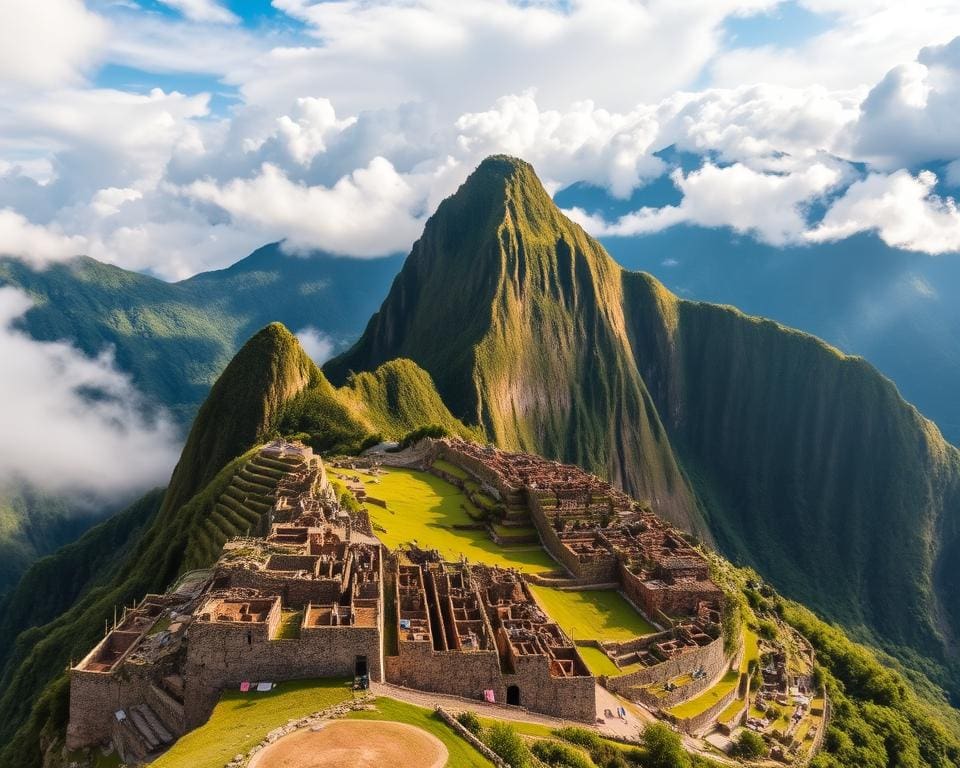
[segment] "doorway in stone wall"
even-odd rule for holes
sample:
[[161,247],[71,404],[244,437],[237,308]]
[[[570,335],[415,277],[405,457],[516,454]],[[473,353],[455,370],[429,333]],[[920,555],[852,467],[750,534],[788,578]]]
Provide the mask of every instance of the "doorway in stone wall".
[[518,686],[514,685],[507,686],[506,696],[507,704],[512,705],[519,706],[521,702],[520,690]]
[[363,655],[357,655],[355,658],[355,676],[358,677],[366,676],[368,672],[367,656]]

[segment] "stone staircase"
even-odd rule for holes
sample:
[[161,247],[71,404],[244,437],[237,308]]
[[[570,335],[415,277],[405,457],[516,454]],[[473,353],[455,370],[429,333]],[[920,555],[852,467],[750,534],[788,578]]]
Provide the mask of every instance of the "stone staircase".
[[151,756],[160,752],[170,745],[176,738],[156,712],[148,704],[139,704],[125,709],[126,719],[114,721],[113,736],[114,745],[123,761],[129,763],[144,762]]

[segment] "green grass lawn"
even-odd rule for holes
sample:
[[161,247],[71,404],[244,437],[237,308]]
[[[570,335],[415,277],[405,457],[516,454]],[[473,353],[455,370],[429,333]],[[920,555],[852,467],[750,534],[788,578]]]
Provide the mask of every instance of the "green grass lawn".
[[352,712],[346,716],[351,719],[386,720],[405,723],[421,728],[439,738],[448,749],[449,757],[447,764],[448,768],[489,768],[492,764],[437,716],[435,712],[388,698],[382,697],[375,700],[375,709]]
[[735,715],[743,709],[744,703],[742,699],[736,699],[727,706],[717,719],[718,723],[727,723],[731,721]]
[[506,567],[514,567],[525,572],[538,572],[556,569],[556,564],[538,544],[515,547],[502,547],[494,543],[484,530],[454,530],[453,525],[473,525],[477,523],[466,512],[462,505],[470,504],[460,489],[431,474],[414,470],[390,468],[374,484],[368,474],[360,473],[370,495],[387,503],[387,509],[371,504],[367,506],[372,522],[386,531],[376,533],[386,546],[394,550],[415,540],[421,548],[436,548],[449,560],[458,560],[462,554],[471,561]]
[[464,481],[465,481],[471,478],[468,472],[460,467],[441,459],[438,459],[433,462],[433,466],[438,469],[445,472],[450,475]]
[[759,659],[759,640],[757,634],[748,628],[744,628],[744,651],[741,662],[740,668],[741,672],[747,672],[751,661]]
[[538,602],[552,619],[573,639],[608,641],[626,640],[656,632],[656,628],[645,619],[615,590],[564,591],[552,588],[529,585]]
[[718,683],[700,695],[669,710],[670,713],[679,719],[683,719],[699,715],[715,704],[737,686],[740,678],[740,673],[738,669],[728,671]]
[[579,646],[578,651],[592,674],[596,676],[604,675],[613,676],[624,674],[624,670],[621,670],[604,652],[597,648],[590,646]]
[[263,739],[268,732],[292,719],[299,718],[327,708],[352,697],[350,682],[340,679],[281,682],[272,691],[263,693],[230,691],[224,693],[207,723],[179,739],[171,749],[151,764],[152,768],[221,768],[237,754],[244,754]]

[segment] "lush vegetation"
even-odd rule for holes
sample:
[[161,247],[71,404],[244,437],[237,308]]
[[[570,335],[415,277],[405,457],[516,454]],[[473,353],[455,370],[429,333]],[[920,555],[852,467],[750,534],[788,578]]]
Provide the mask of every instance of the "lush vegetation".
[[355,453],[384,440],[401,440],[405,436],[432,431],[472,438],[477,436],[452,416],[438,395],[428,374],[408,360],[396,360],[385,364],[373,372],[351,376],[345,386],[335,389],[321,373],[316,376],[311,386],[287,404],[283,417],[279,420],[278,429],[282,434],[298,436],[318,451],[328,453]]
[[238,691],[225,691],[207,723],[178,740],[171,749],[151,764],[152,768],[221,768],[237,754],[244,754],[261,741],[270,731],[292,719],[297,719],[331,707],[351,697],[351,686],[348,681],[333,679],[280,682],[272,691],[242,693]]
[[[83,257],[35,270],[22,260],[0,258],[0,285],[14,285],[28,292],[36,304],[26,315],[25,328],[39,340],[68,339],[92,356],[112,346],[120,368],[130,373],[138,389],[171,410],[187,424],[225,366],[248,338],[271,322],[278,321],[295,330],[310,326],[326,334],[336,346],[355,338],[386,292],[403,259],[397,257],[373,260],[341,258],[317,253],[308,258],[288,255],[276,244],[264,247],[227,269],[201,274],[183,282],[170,283]],[[59,299],[69,295],[69,303]]]
[[[921,697],[908,679],[894,669],[881,663],[873,651],[850,640],[840,628],[825,623],[804,607],[782,598],[753,571],[735,568],[714,554],[712,574],[725,590],[739,601],[744,620],[762,635],[778,635],[780,622],[790,625],[810,641],[816,653],[815,681],[826,688],[831,705],[831,719],[822,751],[812,762],[813,768],[890,768],[946,768],[960,764],[960,728],[956,711],[948,707],[943,699],[932,701]],[[933,690],[927,680],[922,691]]]
[[109,506],[93,509],[66,496],[60,496],[44,492],[29,483],[18,481],[9,481],[0,488],[0,596],[13,587],[32,562],[79,537],[86,529],[103,518],[119,511],[117,506]]
[[57,617],[94,586],[108,582],[117,566],[149,525],[160,507],[164,492],[158,489],[149,493],[125,510],[89,531],[77,540],[61,548],[56,554],[45,557],[34,563],[0,605],[0,666],[6,679],[44,633],[26,630],[44,625]]

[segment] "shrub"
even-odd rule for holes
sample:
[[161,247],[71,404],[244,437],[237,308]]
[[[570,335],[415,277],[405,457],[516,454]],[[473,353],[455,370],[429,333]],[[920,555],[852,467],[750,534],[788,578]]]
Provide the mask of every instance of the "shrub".
[[684,751],[680,737],[668,727],[661,723],[654,723],[647,726],[643,733],[642,740],[647,753],[645,768],[690,768],[691,762],[689,755]]
[[743,730],[734,743],[731,752],[733,757],[749,760],[759,759],[766,756],[768,751],[766,744],[762,737],[752,731]]
[[513,768],[532,768],[534,764],[532,754],[529,749],[512,726],[502,723],[496,723],[484,731],[483,741],[490,749]]
[[464,711],[456,716],[457,721],[476,736],[480,736],[482,729],[481,723],[478,717],[475,713],[468,711]]
[[533,754],[541,761],[552,768],[594,768],[594,764],[575,748],[553,741],[537,741],[532,748]]
[[450,432],[447,428],[441,425],[434,424],[421,427],[406,434],[400,441],[399,449],[404,449],[424,438],[435,438],[437,439],[449,436]]
[[553,731],[555,735],[569,742],[585,748],[588,752],[594,764],[600,768],[629,768],[631,763],[638,764],[635,760],[628,760],[627,755],[624,751],[604,740],[595,733],[584,728],[576,727],[566,727]]

